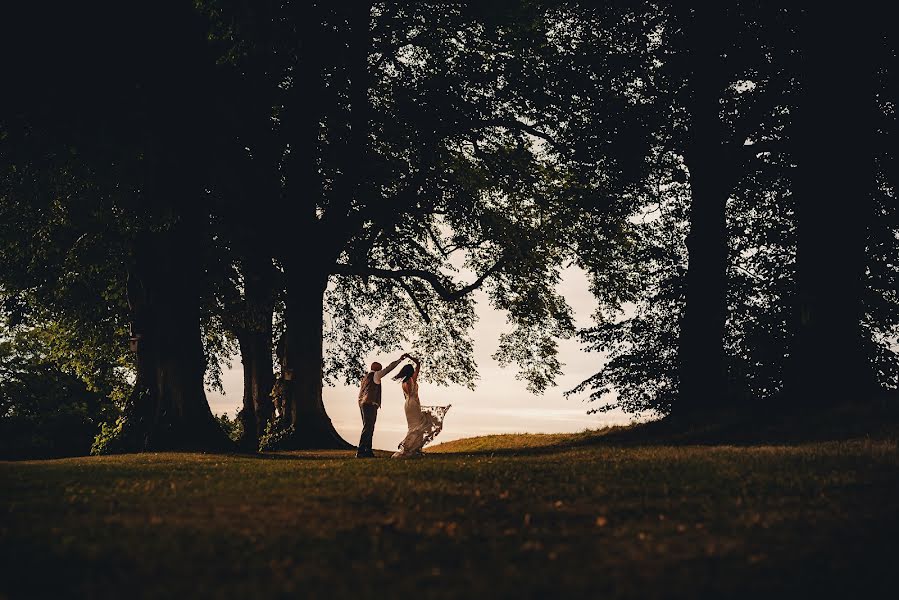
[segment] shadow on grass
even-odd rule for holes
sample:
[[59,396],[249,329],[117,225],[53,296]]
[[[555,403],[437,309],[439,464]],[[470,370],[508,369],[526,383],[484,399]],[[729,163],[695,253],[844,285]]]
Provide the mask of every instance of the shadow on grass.
[[899,440],[899,393],[888,393],[868,402],[835,406],[827,409],[775,413],[768,405],[766,411],[754,410],[732,410],[685,418],[668,417],[654,421],[626,426],[618,426],[566,436],[558,441],[530,446],[461,449],[432,453],[432,456],[486,455],[495,456],[522,456],[559,453],[575,448],[600,445],[626,447],[646,446],[730,445],[734,446],[789,445],[856,439]]
[[318,461],[341,460],[349,458],[355,458],[355,450],[310,450],[277,451],[254,453],[235,453],[230,455],[239,458],[244,458],[265,461],[276,461],[280,460],[295,461]]

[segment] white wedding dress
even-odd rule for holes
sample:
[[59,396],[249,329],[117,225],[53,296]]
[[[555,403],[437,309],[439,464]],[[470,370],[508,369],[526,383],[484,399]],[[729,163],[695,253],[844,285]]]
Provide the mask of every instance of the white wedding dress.
[[404,389],[405,401],[404,408],[408,426],[407,435],[399,445],[399,450],[393,454],[393,458],[407,458],[420,457],[422,453],[422,448],[436,437],[442,429],[444,417],[451,405],[443,406],[421,406],[418,393],[418,386],[417,377],[409,380],[408,391]]

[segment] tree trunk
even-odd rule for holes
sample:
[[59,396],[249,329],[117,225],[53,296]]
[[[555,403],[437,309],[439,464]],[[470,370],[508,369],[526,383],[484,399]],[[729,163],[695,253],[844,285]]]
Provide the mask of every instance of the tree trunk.
[[258,449],[260,437],[264,434],[267,426],[274,416],[274,406],[271,396],[274,380],[272,352],[272,333],[270,328],[268,331],[256,331],[243,333],[239,337],[244,386],[242,410],[238,413],[243,429],[239,444],[242,450],[254,452]]
[[129,273],[128,298],[132,313],[132,334],[137,344],[137,379],[129,407],[127,435],[122,441],[126,450],[189,450],[222,451],[233,450],[233,445],[216,422],[209,407],[204,390],[205,360],[199,321],[199,299],[196,287],[197,275],[191,267],[193,263],[187,258],[184,227],[176,225],[166,234],[149,234],[136,245],[135,263]]
[[[278,346],[282,369],[279,393],[283,407],[282,422],[293,428],[292,436],[277,443],[279,449],[353,449],[335,430],[325,410],[322,397],[323,363],[323,299],[329,272],[340,253],[345,240],[341,226],[345,221],[351,198],[346,189],[352,194],[358,181],[358,170],[364,167],[358,160],[342,176],[338,191],[333,196],[323,217],[319,217],[316,200],[325,192],[317,164],[322,115],[331,109],[328,100],[333,91],[325,84],[321,59],[322,49],[332,47],[333,38],[321,25],[321,10],[331,10],[319,5],[297,5],[302,25],[299,37],[304,51],[297,67],[302,86],[293,86],[289,107],[284,114],[284,127],[291,140],[291,149],[285,164],[285,198],[279,255],[287,270],[286,332]],[[362,26],[369,37],[370,8],[359,8],[354,4],[349,15],[355,33]],[[366,95],[359,93],[360,77],[353,76],[353,117],[358,122],[368,101]],[[354,124],[351,129],[352,140],[345,151],[359,157],[359,145],[366,143],[364,128]],[[367,47],[362,48],[353,38],[351,53],[364,52],[362,66],[367,69]]]
[[873,16],[867,11],[843,11],[821,2],[808,9],[803,51],[802,102],[796,111],[797,165],[796,195],[797,239],[797,303],[794,316],[796,336],[787,387],[788,398],[801,405],[830,404],[869,395],[875,388],[874,373],[864,354],[863,307],[866,261],[867,225],[874,216],[873,195],[875,182],[874,139],[875,131],[875,74],[872,69],[876,32],[867,30]]
[[733,182],[731,151],[720,116],[720,99],[728,82],[722,63],[723,7],[698,7],[693,22],[691,63],[693,67],[689,100],[691,138],[685,156],[690,175],[691,192],[690,229],[687,241],[689,263],[686,277],[685,306],[681,325],[679,345],[679,400],[673,410],[677,413],[694,413],[707,409],[725,401],[728,395],[727,374],[724,345],[727,305],[727,267],[726,201]]
[[322,393],[323,365],[323,297],[327,282],[327,275],[311,273],[307,266],[287,270],[287,328],[282,371],[286,404],[285,415],[294,430],[292,438],[280,446],[285,449],[353,449],[352,445],[341,438],[334,428],[324,408]]
[[243,368],[244,385],[242,410],[238,413],[243,429],[239,446],[245,451],[256,451],[259,446],[259,440],[274,415],[274,405],[271,395],[274,382],[274,374],[272,354],[273,344],[272,318],[275,300],[275,270],[270,258],[259,255],[249,255],[243,259],[242,267],[244,286],[243,318],[237,334]]

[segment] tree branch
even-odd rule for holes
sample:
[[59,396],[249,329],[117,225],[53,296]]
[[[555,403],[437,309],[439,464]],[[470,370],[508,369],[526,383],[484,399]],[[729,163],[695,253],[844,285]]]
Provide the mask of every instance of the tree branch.
[[426,230],[429,237],[443,257],[447,258],[449,255],[448,249],[443,246],[438,238],[434,233],[431,228],[432,227],[427,227]]
[[400,278],[396,283],[401,287],[402,287],[425,322],[425,323],[430,324],[431,320],[429,316],[420,303],[410,287]]
[[345,264],[335,264],[330,274],[339,275],[358,276],[367,277],[372,276],[386,279],[399,280],[406,278],[416,278],[427,282],[442,300],[449,302],[458,301],[481,286],[485,280],[499,270],[505,262],[507,253],[504,253],[496,263],[473,282],[463,287],[455,289],[447,286],[442,276],[432,272],[419,269],[383,269],[365,266],[357,266]]
[[509,119],[493,119],[477,120],[472,123],[476,127],[498,127],[525,132],[535,137],[542,139],[555,148],[559,148],[560,146],[551,135],[531,125],[522,122],[516,119],[511,118]]

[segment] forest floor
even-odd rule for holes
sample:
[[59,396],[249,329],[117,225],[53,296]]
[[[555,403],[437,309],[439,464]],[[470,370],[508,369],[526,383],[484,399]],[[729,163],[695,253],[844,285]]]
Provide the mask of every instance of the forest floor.
[[569,435],[508,435],[461,440],[436,447],[420,460],[353,459],[348,452],[295,452],[253,456],[168,453],[0,463],[0,598],[451,598],[499,598],[890,597],[897,587],[896,541],[899,536],[899,452],[895,436],[753,445],[646,443],[620,438],[621,429]]

